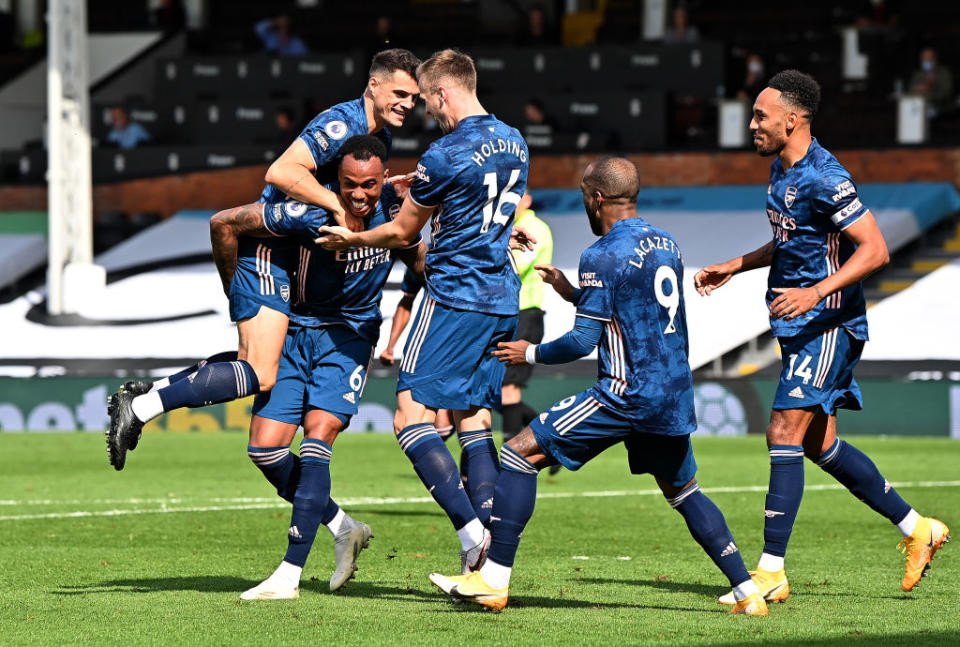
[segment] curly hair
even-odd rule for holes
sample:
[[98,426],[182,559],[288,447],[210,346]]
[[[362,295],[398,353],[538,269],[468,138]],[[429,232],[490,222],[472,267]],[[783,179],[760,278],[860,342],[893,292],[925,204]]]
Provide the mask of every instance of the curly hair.
[[821,93],[820,86],[816,80],[810,75],[794,69],[790,69],[779,72],[770,79],[767,86],[780,91],[785,102],[793,106],[803,109],[806,113],[808,120],[812,121],[818,111]]
[[340,148],[338,154],[340,161],[347,156],[352,156],[358,161],[367,161],[374,157],[378,158],[385,164],[388,156],[385,146],[381,140],[376,137],[369,135],[358,135],[348,138]]

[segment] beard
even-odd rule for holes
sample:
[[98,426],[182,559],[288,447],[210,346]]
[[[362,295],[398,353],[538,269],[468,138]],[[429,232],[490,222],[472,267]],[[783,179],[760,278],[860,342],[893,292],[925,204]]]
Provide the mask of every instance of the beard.
[[602,224],[599,218],[596,213],[591,213],[588,209],[587,215],[590,227],[593,234],[599,237],[603,235]]

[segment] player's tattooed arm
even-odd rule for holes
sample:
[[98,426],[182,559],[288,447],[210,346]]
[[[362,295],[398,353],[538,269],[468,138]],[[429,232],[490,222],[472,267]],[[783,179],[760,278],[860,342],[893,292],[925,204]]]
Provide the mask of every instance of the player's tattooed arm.
[[240,235],[255,236],[268,236],[272,234],[264,228],[262,215],[263,205],[258,203],[254,203],[220,211],[211,217],[210,226],[211,243],[215,263],[217,267],[225,294],[229,294],[229,287],[236,270],[238,241]]
[[698,271],[694,277],[694,284],[700,296],[707,296],[713,291],[727,283],[735,274],[771,265],[774,248],[774,241],[770,240],[767,244],[740,257],[718,264],[707,266]]

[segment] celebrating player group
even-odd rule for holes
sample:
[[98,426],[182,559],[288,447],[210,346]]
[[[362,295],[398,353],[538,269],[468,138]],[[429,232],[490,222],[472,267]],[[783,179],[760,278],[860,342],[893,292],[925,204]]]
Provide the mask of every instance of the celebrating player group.
[[[425,487],[446,514],[459,541],[459,572],[429,575],[430,582],[452,598],[500,611],[508,604],[511,574],[522,532],[534,512],[538,471],[557,464],[574,471],[615,443],[625,443],[631,473],[652,474],[669,505],[682,515],[693,537],[729,581],[731,592],[719,599],[737,614],[766,616],[768,602],[784,602],[790,593],[783,558],[803,492],[803,459],[805,455],[901,530],[908,564],[901,588],[912,590],[950,535],[943,521],[921,516],[895,492],[868,457],[836,436],[836,408],[862,408],[853,372],[868,334],[861,280],[888,261],[884,238],[844,167],[810,135],[819,100],[817,81],[795,70],[780,72],[757,97],[750,127],[758,153],[774,157],[765,209],[774,232],[769,244],[736,259],[703,268],[695,276],[696,291],[707,296],[741,271],[770,266],[768,301],[772,328],[783,350],[783,369],[767,432],[771,469],[764,514],[764,548],[756,570],[749,572],[720,509],[701,491],[690,436],[696,429],[680,248],[669,232],[647,222],[636,212],[641,173],[626,157],[602,157],[585,167],[580,185],[589,225],[598,239],[580,258],[578,287],[551,265],[536,266],[543,280],[577,308],[575,325],[568,333],[543,345],[516,338],[520,282],[510,258],[510,247],[533,247],[537,241],[512,224],[527,183],[530,154],[521,133],[485,111],[476,94],[476,70],[472,58],[453,49],[438,52],[423,62],[406,50],[390,49],[374,56],[364,94],[317,115],[268,171],[260,201],[219,212],[210,219],[214,256],[239,336],[238,346],[156,382],[129,381],[109,401],[108,450],[113,467],[121,471],[146,422],[176,408],[206,406],[255,394],[248,444],[248,456],[292,509],[285,554],[275,571],[239,597],[254,601],[298,598],[301,574],[321,524],[332,534],[337,561],[329,586],[336,591],[354,576],[359,555],[373,536],[370,526],[349,516],[331,498],[330,464],[335,440],[356,413],[380,331],[382,290],[395,260],[401,260],[426,289],[400,360],[394,429],[398,443]],[[598,347],[598,379],[591,388],[559,399],[498,451],[492,436],[491,409],[500,409],[505,366],[566,363],[585,356]],[[419,97],[442,131],[409,175],[387,177],[392,127],[401,127]],[[448,411],[463,451],[459,468],[436,428]],[[429,249],[419,234],[429,220],[432,234]],[[289,448],[301,426],[304,434],[297,454]]]

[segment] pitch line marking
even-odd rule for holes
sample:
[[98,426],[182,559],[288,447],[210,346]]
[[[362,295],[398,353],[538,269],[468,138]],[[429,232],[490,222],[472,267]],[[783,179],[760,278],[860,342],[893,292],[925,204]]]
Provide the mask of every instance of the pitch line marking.
[[[272,498],[250,497],[203,499],[208,501],[220,502],[220,505],[201,505],[178,507],[169,507],[172,502],[180,503],[189,500],[184,498],[150,499],[135,498],[123,500],[112,499],[59,501],[55,500],[0,500],[0,504],[9,506],[91,504],[115,504],[160,503],[160,508],[136,509],[86,510],[77,511],[0,516],[0,522],[29,520],[127,516],[132,515],[198,512],[218,512],[289,508],[289,504]],[[547,492],[538,494],[539,499],[593,498],[662,495],[659,489],[641,490],[592,491],[582,492]],[[341,506],[366,506],[430,503],[435,500],[431,497],[350,497],[337,500]],[[891,483],[895,488],[931,488],[960,487],[960,480],[948,481],[922,481]],[[722,486],[702,489],[705,494],[766,492],[768,486]],[[806,485],[805,491],[839,491],[847,488],[839,484]]]

